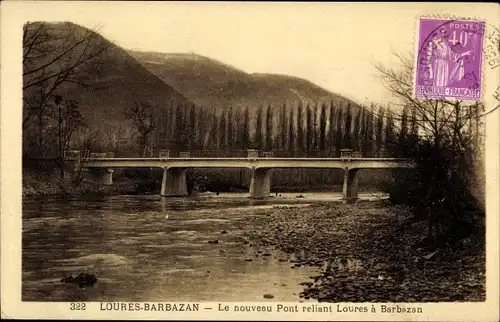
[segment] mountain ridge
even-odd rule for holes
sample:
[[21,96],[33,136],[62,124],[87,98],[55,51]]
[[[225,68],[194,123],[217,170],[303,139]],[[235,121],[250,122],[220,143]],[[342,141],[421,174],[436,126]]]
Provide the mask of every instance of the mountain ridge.
[[327,90],[309,80],[295,76],[284,74],[260,73],[248,73],[231,65],[209,57],[195,53],[163,53],[154,51],[128,50],[130,54],[148,70],[192,101],[199,105],[219,106],[225,108],[232,106],[241,106],[256,107],[262,105],[282,106],[284,104],[296,105],[300,102],[306,105],[334,101],[359,105],[355,102],[341,95]]

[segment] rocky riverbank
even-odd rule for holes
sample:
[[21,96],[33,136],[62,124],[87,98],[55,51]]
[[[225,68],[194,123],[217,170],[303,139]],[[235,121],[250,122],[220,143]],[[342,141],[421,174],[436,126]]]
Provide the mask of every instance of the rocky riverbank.
[[456,252],[418,248],[417,244],[426,234],[426,223],[411,223],[409,210],[403,207],[391,206],[383,202],[367,202],[352,205],[336,204],[327,204],[296,208],[276,208],[266,215],[253,217],[248,223],[253,229],[244,234],[255,247],[274,247],[288,253],[295,253],[297,259],[292,262],[292,268],[300,269],[301,266],[321,266],[321,273],[317,276],[311,276],[311,281],[303,283],[305,289],[299,296],[307,299],[312,298],[328,302],[427,302],[450,301],[485,301],[485,262],[484,249],[465,242],[466,248]]

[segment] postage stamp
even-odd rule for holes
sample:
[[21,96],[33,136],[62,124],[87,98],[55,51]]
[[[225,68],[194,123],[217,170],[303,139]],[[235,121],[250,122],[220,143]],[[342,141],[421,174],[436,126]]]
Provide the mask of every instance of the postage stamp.
[[422,99],[443,98],[452,98],[463,100],[480,101],[482,94],[482,74],[483,46],[485,25],[484,21],[470,20],[454,20],[421,18],[419,22],[417,64],[415,71],[415,96]]

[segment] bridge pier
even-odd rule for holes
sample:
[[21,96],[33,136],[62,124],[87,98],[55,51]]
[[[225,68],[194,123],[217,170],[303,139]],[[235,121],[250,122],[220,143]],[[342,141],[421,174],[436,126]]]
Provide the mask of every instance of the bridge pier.
[[112,185],[113,181],[112,177],[114,170],[112,169],[102,169],[92,168],[90,172],[90,174],[92,178],[96,183],[104,185]]
[[188,194],[187,190],[186,175],[186,168],[173,168],[163,167],[163,173],[162,182],[160,196],[187,196]]
[[358,184],[359,174],[358,176],[359,169],[352,169],[344,168],[343,195],[343,200],[347,203],[354,203],[358,198]]
[[271,181],[271,169],[265,168],[251,168],[250,187],[250,196],[253,198],[261,198],[268,197],[270,193]]

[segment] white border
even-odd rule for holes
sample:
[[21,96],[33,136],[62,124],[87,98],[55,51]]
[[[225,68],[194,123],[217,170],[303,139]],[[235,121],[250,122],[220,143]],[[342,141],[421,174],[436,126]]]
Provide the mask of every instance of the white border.
[[[487,182],[486,186],[487,212],[487,301],[483,303],[436,303],[410,304],[423,308],[424,314],[420,315],[388,314],[377,313],[355,314],[331,313],[325,314],[280,314],[275,312],[267,314],[220,312],[215,309],[218,303],[208,302],[200,303],[214,307],[209,314],[204,310],[192,313],[180,312],[130,312],[100,311],[98,303],[89,302],[86,311],[71,311],[68,303],[28,302],[21,302],[21,211],[21,113],[21,95],[22,73],[20,60],[22,56],[20,42],[22,35],[22,24],[27,12],[33,13],[48,7],[60,11],[81,9],[82,6],[101,6],[108,8],[121,3],[93,2],[4,2],[1,8],[1,78],[0,151],[1,255],[1,302],[2,317],[18,318],[91,319],[173,319],[181,320],[206,319],[240,320],[244,319],[269,320],[431,320],[451,321],[466,320],[497,320],[499,315],[498,307],[499,257],[499,197],[499,113],[495,112],[486,117],[486,164]],[[472,9],[489,23],[499,26],[500,9],[496,4],[448,3],[423,3],[413,4],[382,3],[378,4],[363,4],[377,9],[394,8],[411,9],[412,14],[418,17],[436,12],[456,14],[465,14]],[[499,69],[492,71],[483,71],[484,99],[487,104],[493,102],[492,94],[499,84]],[[344,4],[316,4],[311,5],[322,6],[332,11],[332,19],[335,19],[334,10],[335,6]],[[287,7],[304,5],[288,3]],[[265,3],[254,4],[265,8]],[[355,302],[355,306],[364,305]],[[133,1],[126,4],[132,6]],[[152,3],[142,3],[146,6]],[[334,309],[337,304],[331,304]]]

